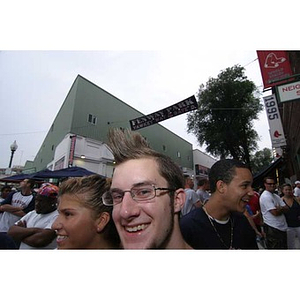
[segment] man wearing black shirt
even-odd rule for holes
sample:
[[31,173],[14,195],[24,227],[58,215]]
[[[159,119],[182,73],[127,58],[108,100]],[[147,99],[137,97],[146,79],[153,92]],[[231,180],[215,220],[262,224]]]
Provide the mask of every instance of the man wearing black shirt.
[[252,185],[252,175],[248,167],[243,163],[239,161],[231,159],[225,159],[217,162],[212,166],[209,175],[210,186],[212,194],[206,204],[202,207],[194,210],[182,218],[180,222],[181,230],[184,238],[189,245],[195,249],[258,249],[255,232],[250,225],[247,219],[243,214],[247,203],[253,194]]

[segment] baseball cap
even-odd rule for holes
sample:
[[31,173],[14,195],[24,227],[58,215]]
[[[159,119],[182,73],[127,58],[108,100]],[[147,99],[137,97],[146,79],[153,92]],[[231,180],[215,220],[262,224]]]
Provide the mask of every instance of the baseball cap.
[[38,196],[39,195],[45,196],[54,199],[56,199],[58,195],[59,189],[57,186],[49,183],[43,183],[40,188],[34,190],[37,192]]
[[300,181],[295,181],[295,184],[300,184]]

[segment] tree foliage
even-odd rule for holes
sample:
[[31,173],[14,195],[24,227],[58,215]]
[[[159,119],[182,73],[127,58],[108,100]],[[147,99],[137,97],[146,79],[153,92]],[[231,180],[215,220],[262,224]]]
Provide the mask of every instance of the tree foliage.
[[251,159],[252,173],[255,174],[259,173],[261,170],[270,165],[273,159],[272,153],[271,149],[267,148],[263,148],[265,149],[258,151],[253,155],[251,155]]
[[205,143],[207,152],[217,157],[226,158],[230,157],[241,160],[250,164],[250,153],[257,149],[257,141],[259,138],[257,133],[253,128],[253,121],[258,118],[258,114],[263,108],[259,101],[257,88],[253,82],[247,79],[244,73],[245,69],[239,65],[234,66],[226,69],[219,74],[217,78],[210,78],[205,86],[201,84],[197,95],[198,99],[198,109],[188,114],[187,119],[188,132],[194,134],[201,146]]

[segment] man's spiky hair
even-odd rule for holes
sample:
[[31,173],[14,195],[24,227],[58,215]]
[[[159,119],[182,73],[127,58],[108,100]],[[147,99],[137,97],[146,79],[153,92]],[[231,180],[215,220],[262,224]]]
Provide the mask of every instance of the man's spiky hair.
[[116,164],[119,164],[127,160],[150,156],[157,156],[157,152],[150,148],[149,144],[141,134],[131,131],[127,129],[111,128],[108,134],[108,144],[114,156]]
[[167,180],[169,188],[173,189],[184,188],[184,178],[181,170],[179,166],[168,156],[158,152],[152,149],[147,142],[140,133],[131,131],[127,129],[125,130],[114,128],[109,131],[108,136],[108,144],[114,156],[115,161],[117,165],[129,160],[136,159],[145,158],[149,158],[154,160],[158,165],[158,170],[162,177],[163,177]]

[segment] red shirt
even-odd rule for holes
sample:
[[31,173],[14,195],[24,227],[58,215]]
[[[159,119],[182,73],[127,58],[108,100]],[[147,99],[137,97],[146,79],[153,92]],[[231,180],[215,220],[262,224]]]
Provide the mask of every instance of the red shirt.
[[[250,198],[248,204],[250,207],[253,214],[256,214],[258,210],[259,211],[260,211],[260,207],[259,200],[260,196],[259,193],[258,193],[254,191],[254,195]],[[259,216],[253,219],[255,224],[257,225],[261,225],[261,219]]]

